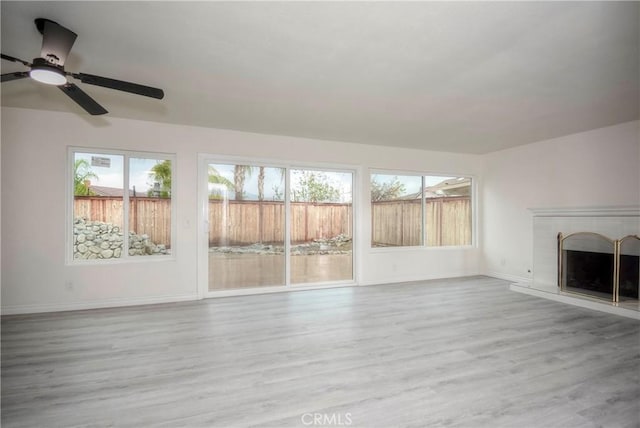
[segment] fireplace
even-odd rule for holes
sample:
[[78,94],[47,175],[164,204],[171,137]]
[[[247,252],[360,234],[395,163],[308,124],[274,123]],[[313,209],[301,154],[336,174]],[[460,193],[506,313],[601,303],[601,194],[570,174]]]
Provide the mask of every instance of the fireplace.
[[636,235],[630,235],[618,240],[614,240],[601,234],[589,232],[578,232],[565,236],[561,233],[558,234],[558,285],[561,291],[610,301],[615,303],[638,300],[638,292],[640,281],[640,237]]
[[628,236],[619,241],[618,248],[618,276],[619,300],[639,300],[640,282],[639,276],[640,270],[640,237],[636,236]]

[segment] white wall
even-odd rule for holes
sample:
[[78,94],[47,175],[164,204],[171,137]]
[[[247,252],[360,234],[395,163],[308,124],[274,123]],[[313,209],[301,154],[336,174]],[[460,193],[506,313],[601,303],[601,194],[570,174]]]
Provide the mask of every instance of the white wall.
[[[359,251],[358,282],[364,284],[478,274],[482,271],[480,249],[415,249],[395,251],[373,251],[369,248],[370,234],[370,212],[368,204],[368,167],[423,172],[480,175],[483,158],[475,155],[464,155],[322,141],[126,120],[109,117],[92,118],[75,114],[10,108],[2,108],[2,180],[2,313],[33,312],[192,299],[197,297],[197,173],[198,153],[296,161],[307,163],[352,165],[362,169],[356,246]],[[176,256],[175,261],[142,260],[131,263],[83,266],[65,264],[65,179],[68,145],[75,146],[175,153],[177,157],[176,173],[178,206]]]
[[638,205],[640,201],[640,122],[635,121],[491,153],[484,157],[482,220],[481,229],[483,255],[485,259],[485,272],[490,275],[519,281],[531,279],[533,266],[533,225],[531,208],[572,207],[593,207]]

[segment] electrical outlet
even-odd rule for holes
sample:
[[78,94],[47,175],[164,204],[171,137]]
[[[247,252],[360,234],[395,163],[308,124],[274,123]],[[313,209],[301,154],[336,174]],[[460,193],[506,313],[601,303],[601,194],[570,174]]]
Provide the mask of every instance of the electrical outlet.
[[69,280],[65,282],[65,289],[68,291],[73,291],[74,289],[74,285],[72,281]]

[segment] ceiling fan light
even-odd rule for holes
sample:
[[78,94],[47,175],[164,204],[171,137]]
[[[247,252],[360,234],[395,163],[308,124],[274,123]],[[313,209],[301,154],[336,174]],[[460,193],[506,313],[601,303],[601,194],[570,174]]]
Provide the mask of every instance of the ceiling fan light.
[[34,63],[29,73],[30,77],[39,82],[47,84],[59,86],[67,83],[67,79],[64,71],[54,66],[51,66],[47,64],[38,63],[42,61],[39,61],[34,60]]
[[52,85],[62,85],[68,83],[65,75],[59,72],[47,69],[32,69],[30,72],[30,77],[39,82]]

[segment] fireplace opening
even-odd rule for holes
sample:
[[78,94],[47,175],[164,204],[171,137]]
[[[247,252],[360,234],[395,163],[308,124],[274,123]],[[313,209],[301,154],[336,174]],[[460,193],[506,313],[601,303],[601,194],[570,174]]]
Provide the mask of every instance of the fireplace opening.
[[579,291],[599,297],[613,298],[614,290],[614,254],[610,253],[570,250],[564,250],[563,259],[565,267],[564,274],[564,282],[568,290],[573,291]]
[[615,303],[633,301],[638,302],[640,282],[640,237],[633,235],[627,236],[619,240],[613,240],[600,234],[587,232],[581,232],[565,236],[558,234],[558,258],[559,266],[558,285],[562,291],[581,294],[610,301]]

